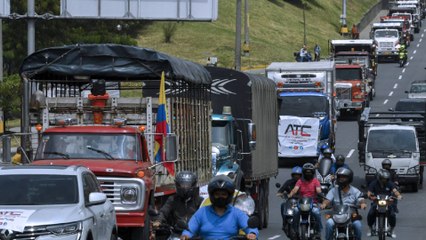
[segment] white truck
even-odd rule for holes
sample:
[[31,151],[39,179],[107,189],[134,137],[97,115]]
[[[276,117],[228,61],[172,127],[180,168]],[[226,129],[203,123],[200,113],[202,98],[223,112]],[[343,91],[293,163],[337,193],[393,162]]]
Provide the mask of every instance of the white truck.
[[359,140],[358,144],[359,158],[360,165],[364,167],[366,181],[368,183],[375,178],[377,172],[382,168],[381,163],[384,159],[389,159],[392,163],[392,168],[398,175],[398,180],[400,185],[408,185],[412,187],[412,190],[416,192],[423,181],[423,166],[425,163],[425,125],[424,116],[416,112],[397,112],[393,111],[383,112],[371,112],[371,108],[366,108],[362,114],[358,122],[359,128]]
[[398,44],[400,43],[401,37],[398,29],[396,29],[394,23],[373,23],[371,37],[375,41],[377,45],[376,50],[376,55],[378,56],[379,60],[384,58],[389,59],[389,58],[393,60],[398,61]]
[[277,85],[280,119],[278,129],[278,153],[279,161],[283,161],[292,159],[312,161],[318,158],[320,146],[327,144],[331,147],[334,147],[335,141],[336,122],[337,114],[335,107],[335,98],[334,85],[336,77],[335,74],[335,61],[321,61],[319,62],[272,62],[266,69],[266,76],[274,80]]

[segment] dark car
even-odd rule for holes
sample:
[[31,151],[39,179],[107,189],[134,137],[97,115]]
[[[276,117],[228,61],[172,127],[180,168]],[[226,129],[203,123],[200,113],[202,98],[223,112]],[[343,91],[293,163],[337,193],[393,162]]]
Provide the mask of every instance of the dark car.
[[401,99],[397,102],[395,106],[394,111],[398,111],[415,112],[419,111],[420,112],[425,112],[426,106],[426,99],[419,99],[409,98],[407,99]]

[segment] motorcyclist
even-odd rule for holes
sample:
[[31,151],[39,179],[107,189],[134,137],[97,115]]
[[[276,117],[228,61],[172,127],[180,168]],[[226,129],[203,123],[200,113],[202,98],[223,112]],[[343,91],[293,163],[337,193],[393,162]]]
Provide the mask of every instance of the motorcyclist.
[[256,239],[259,233],[257,228],[248,228],[248,218],[247,214],[230,204],[233,198],[235,190],[235,186],[232,180],[228,177],[224,175],[218,175],[211,179],[210,183],[208,185],[208,192],[211,203],[210,205],[199,208],[191,218],[188,224],[188,228],[184,230],[181,236],[182,240],[191,238],[195,236],[199,236],[203,239],[228,239],[238,235],[239,230],[242,229],[246,234],[247,239]]
[[[316,198],[317,194],[321,193],[321,186],[319,181],[315,177],[315,168],[313,164],[309,163],[305,163],[302,168],[302,178],[297,181],[295,186],[292,190],[288,195],[289,198],[293,197],[295,194],[299,193],[299,197],[308,197],[313,199],[314,203],[318,202]],[[320,235],[322,227],[321,219],[318,207],[314,206],[312,210],[313,215],[317,224],[316,229],[317,227],[317,233]],[[299,225],[300,217],[300,213],[297,209],[295,213],[294,229],[297,232]]]
[[[392,163],[389,159],[384,159],[382,162],[382,168],[388,171],[389,171],[390,175],[391,175],[390,179],[394,184],[395,182],[396,187],[399,188],[398,175],[394,169],[391,169]],[[397,205],[397,200],[394,200],[394,209],[396,213],[400,213],[399,212]]]
[[[336,174],[336,178],[337,186],[331,189],[328,193],[325,200],[323,202],[320,207],[323,209],[327,207],[330,203],[334,205],[345,204],[352,205],[356,205],[360,204],[360,209],[366,209],[367,206],[361,192],[355,187],[351,185],[353,178],[353,171],[348,168],[342,167],[337,169]],[[362,235],[362,225],[360,219],[354,219],[352,223],[354,229],[355,235],[355,239],[360,240]],[[332,238],[334,227],[334,223],[333,219],[329,218],[326,222],[326,239],[331,240]]]
[[406,64],[408,56],[408,52],[407,51],[404,43],[402,43],[399,48],[398,51],[399,54],[403,54],[404,58],[404,61]]
[[175,181],[176,191],[176,195],[169,197],[166,202],[159,211],[159,215],[157,219],[153,222],[153,227],[159,227],[163,222],[173,227],[175,233],[181,235],[183,230],[181,226],[178,225],[179,221],[187,223],[191,217],[197,210],[201,204],[203,200],[203,198],[199,196],[198,191],[196,191],[197,182],[198,180],[196,174],[190,171],[181,171],[176,174]]
[[[402,197],[396,186],[391,180],[391,175],[388,171],[384,169],[379,169],[376,179],[372,181],[369,185],[367,194],[369,199],[373,201],[370,208],[367,218],[368,224],[371,231],[366,235],[371,236],[372,234],[372,227],[375,222],[376,210],[376,204],[375,200],[377,195],[382,194],[390,195],[392,194],[396,196],[399,201]],[[396,234],[395,234],[394,230],[396,223],[396,215],[395,210],[393,205],[390,205],[388,209],[388,214],[389,224],[391,228],[389,234],[392,238],[396,238]]]
[[348,168],[349,170],[349,166],[345,163],[345,157],[342,155],[340,154],[336,156],[336,160],[332,165],[330,171],[334,176],[336,172],[340,167]]
[[318,158],[318,163],[322,158],[326,157],[330,158],[334,161],[332,162],[336,162],[336,159],[333,153],[333,150],[326,144],[325,144],[320,147],[320,154]]
[[[291,174],[291,179],[289,179],[281,186],[276,195],[278,196],[282,196],[286,193],[288,193],[293,189],[297,182],[302,176],[302,167],[298,166],[294,167],[293,168]],[[282,212],[283,213],[285,206],[285,202],[284,201],[281,205],[281,214]],[[285,221],[284,216],[283,214],[282,214],[283,222],[283,226]]]

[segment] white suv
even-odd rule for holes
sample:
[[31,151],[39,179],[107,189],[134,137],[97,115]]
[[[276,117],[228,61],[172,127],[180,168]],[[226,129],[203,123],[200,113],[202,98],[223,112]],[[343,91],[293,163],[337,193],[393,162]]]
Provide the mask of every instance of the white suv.
[[90,170],[82,166],[46,166],[42,165],[8,166],[2,165],[0,169],[0,239],[28,239],[85,240],[89,239],[98,240],[104,240],[117,239],[117,228],[114,207],[102,191],[96,178]]

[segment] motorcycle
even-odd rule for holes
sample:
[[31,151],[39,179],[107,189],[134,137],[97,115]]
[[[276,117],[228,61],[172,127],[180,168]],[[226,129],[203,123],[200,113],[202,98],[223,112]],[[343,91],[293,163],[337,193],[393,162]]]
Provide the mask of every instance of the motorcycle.
[[407,57],[405,53],[404,52],[400,52],[399,55],[399,63],[400,67],[402,67],[406,64],[407,60]]
[[320,159],[318,167],[316,171],[317,173],[317,179],[320,181],[322,193],[326,195],[331,188],[334,187],[333,180],[333,176],[331,173],[332,159],[328,158],[324,158]]
[[319,234],[316,229],[316,224],[318,224],[312,214],[312,212],[314,205],[313,200],[314,199],[306,197],[302,197],[304,198],[299,199],[298,206],[298,208],[300,212],[300,217],[299,234],[300,240],[308,240],[315,239],[317,238]]
[[396,199],[392,196],[383,194],[379,194],[376,198],[375,203],[376,201],[376,219],[375,224],[373,224],[372,232],[372,236],[378,236],[380,240],[381,240],[385,239],[388,234],[390,234],[391,229],[389,224],[388,221],[388,215],[389,209],[393,203],[393,201]]
[[[284,202],[284,206],[282,210],[281,214],[283,218],[283,230],[287,237],[292,240],[294,239],[298,239],[298,235],[296,231],[294,230],[293,226],[295,214],[295,211],[297,207],[298,203],[298,199],[293,197],[288,199],[288,195],[286,193],[281,196],[283,198]],[[278,184],[275,185],[279,188],[281,186]]]
[[344,240],[355,239],[354,229],[351,223],[355,220],[361,220],[361,216],[357,213],[357,206],[349,204],[343,204],[339,205],[334,205],[331,214],[327,217],[332,218],[335,224],[334,226],[333,239],[340,240]]

